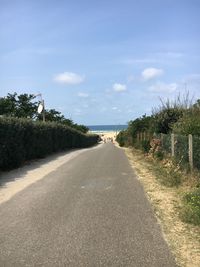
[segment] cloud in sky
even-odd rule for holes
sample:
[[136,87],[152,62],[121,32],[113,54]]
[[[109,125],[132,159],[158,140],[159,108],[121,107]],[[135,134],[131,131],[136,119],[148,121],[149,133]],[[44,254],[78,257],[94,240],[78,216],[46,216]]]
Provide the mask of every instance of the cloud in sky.
[[[42,93],[47,107],[57,109],[63,106],[62,114],[80,124],[105,124],[124,123],[151,111],[151,107],[155,107],[159,102],[158,96],[173,98],[179,91],[183,95],[185,90],[190,92],[191,97],[200,98],[200,80],[198,75],[200,63],[199,47],[200,41],[199,26],[200,22],[199,9],[200,1],[185,1],[180,5],[180,1],[173,1],[173,11],[169,7],[168,1],[163,1],[162,5],[155,1],[126,1],[126,5],[121,1],[99,1],[107,4],[97,4],[98,1],[59,1],[59,9],[56,1],[40,1],[36,6],[34,0],[24,1],[3,1],[0,10],[0,19],[1,23],[0,32],[3,42],[0,42],[0,60],[2,67],[0,74],[0,96],[5,96],[9,93],[34,93],[38,91]],[[22,10],[23,12],[23,21],[27,21],[28,25],[22,24]],[[56,86],[60,87],[61,91],[56,91]],[[121,117],[118,109],[122,110]],[[79,9],[75,3],[79,2]],[[138,23],[142,17],[142,23]],[[42,2],[51,3],[46,5]]]
[[162,69],[152,68],[147,68],[143,70],[142,73],[142,77],[145,81],[150,80],[152,79],[160,76],[163,75],[164,71]]
[[148,90],[152,92],[163,93],[171,93],[175,92],[178,88],[178,84],[176,83],[171,83],[167,84],[165,83],[160,82],[156,83],[156,84],[149,87]]
[[124,84],[117,83],[113,84],[113,90],[117,92],[122,92],[127,90],[127,88],[125,84]]
[[82,98],[86,98],[89,97],[89,94],[83,92],[79,92],[78,95],[78,96]]
[[61,73],[56,75],[55,74],[54,81],[62,84],[71,85],[79,84],[83,82],[84,82],[85,78],[83,75],[81,75],[71,72],[63,72],[65,73]]

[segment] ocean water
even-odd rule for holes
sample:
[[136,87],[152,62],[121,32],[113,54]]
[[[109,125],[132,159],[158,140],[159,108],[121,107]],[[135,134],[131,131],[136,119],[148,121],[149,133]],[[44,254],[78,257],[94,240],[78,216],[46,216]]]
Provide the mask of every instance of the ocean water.
[[122,130],[127,129],[127,125],[90,125],[92,126],[87,126],[90,130],[92,132],[118,132]]

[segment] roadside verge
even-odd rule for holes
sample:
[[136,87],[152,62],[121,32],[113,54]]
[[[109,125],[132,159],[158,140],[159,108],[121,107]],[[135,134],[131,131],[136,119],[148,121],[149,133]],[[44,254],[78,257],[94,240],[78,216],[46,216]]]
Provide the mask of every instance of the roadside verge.
[[152,163],[145,159],[144,155],[140,152],[132,148],[124,148],[125,151],[130,162],[136,173],[138,178],[142,184],[149,200],[151,203],[159,223],[160,223],[165,238],[168,243],[171,250],[174,255],[179,266],[186,267],[198,267],[200,260],[200,227],[187,224],[182,222],[179,216],[179,209],[181,204],[182,192],[181,188],[170,188],[163,185],[159,182],[153,170]]

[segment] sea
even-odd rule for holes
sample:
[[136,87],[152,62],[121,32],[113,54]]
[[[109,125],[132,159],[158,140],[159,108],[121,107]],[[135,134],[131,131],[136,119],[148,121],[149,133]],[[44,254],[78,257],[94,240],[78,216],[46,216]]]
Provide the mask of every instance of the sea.
[[127,129],[128,125],[89,125],[91,126],[87,126],[90,130],[90,131],[95,133],[96,132],[100,133],[107,132],[119,132],[119,131]]

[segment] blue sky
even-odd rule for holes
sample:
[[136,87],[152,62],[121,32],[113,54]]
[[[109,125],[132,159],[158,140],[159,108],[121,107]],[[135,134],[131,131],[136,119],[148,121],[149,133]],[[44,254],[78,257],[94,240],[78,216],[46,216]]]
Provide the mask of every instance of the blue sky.
[[89,125],[98,124],[123,124],[144,114],[150,114],[153,107],[160,104],[159,97],[172,99],[180,93],[185,95],[185,90],[189,91],[190,97],[196,99],[200,97],[200,1],[192,0],[100,0],[0,0],[0,97],[16,91],[18,93],[42,93],[47,108],[54,108],[62,112],[66,117],[71,118],[76,122]]

